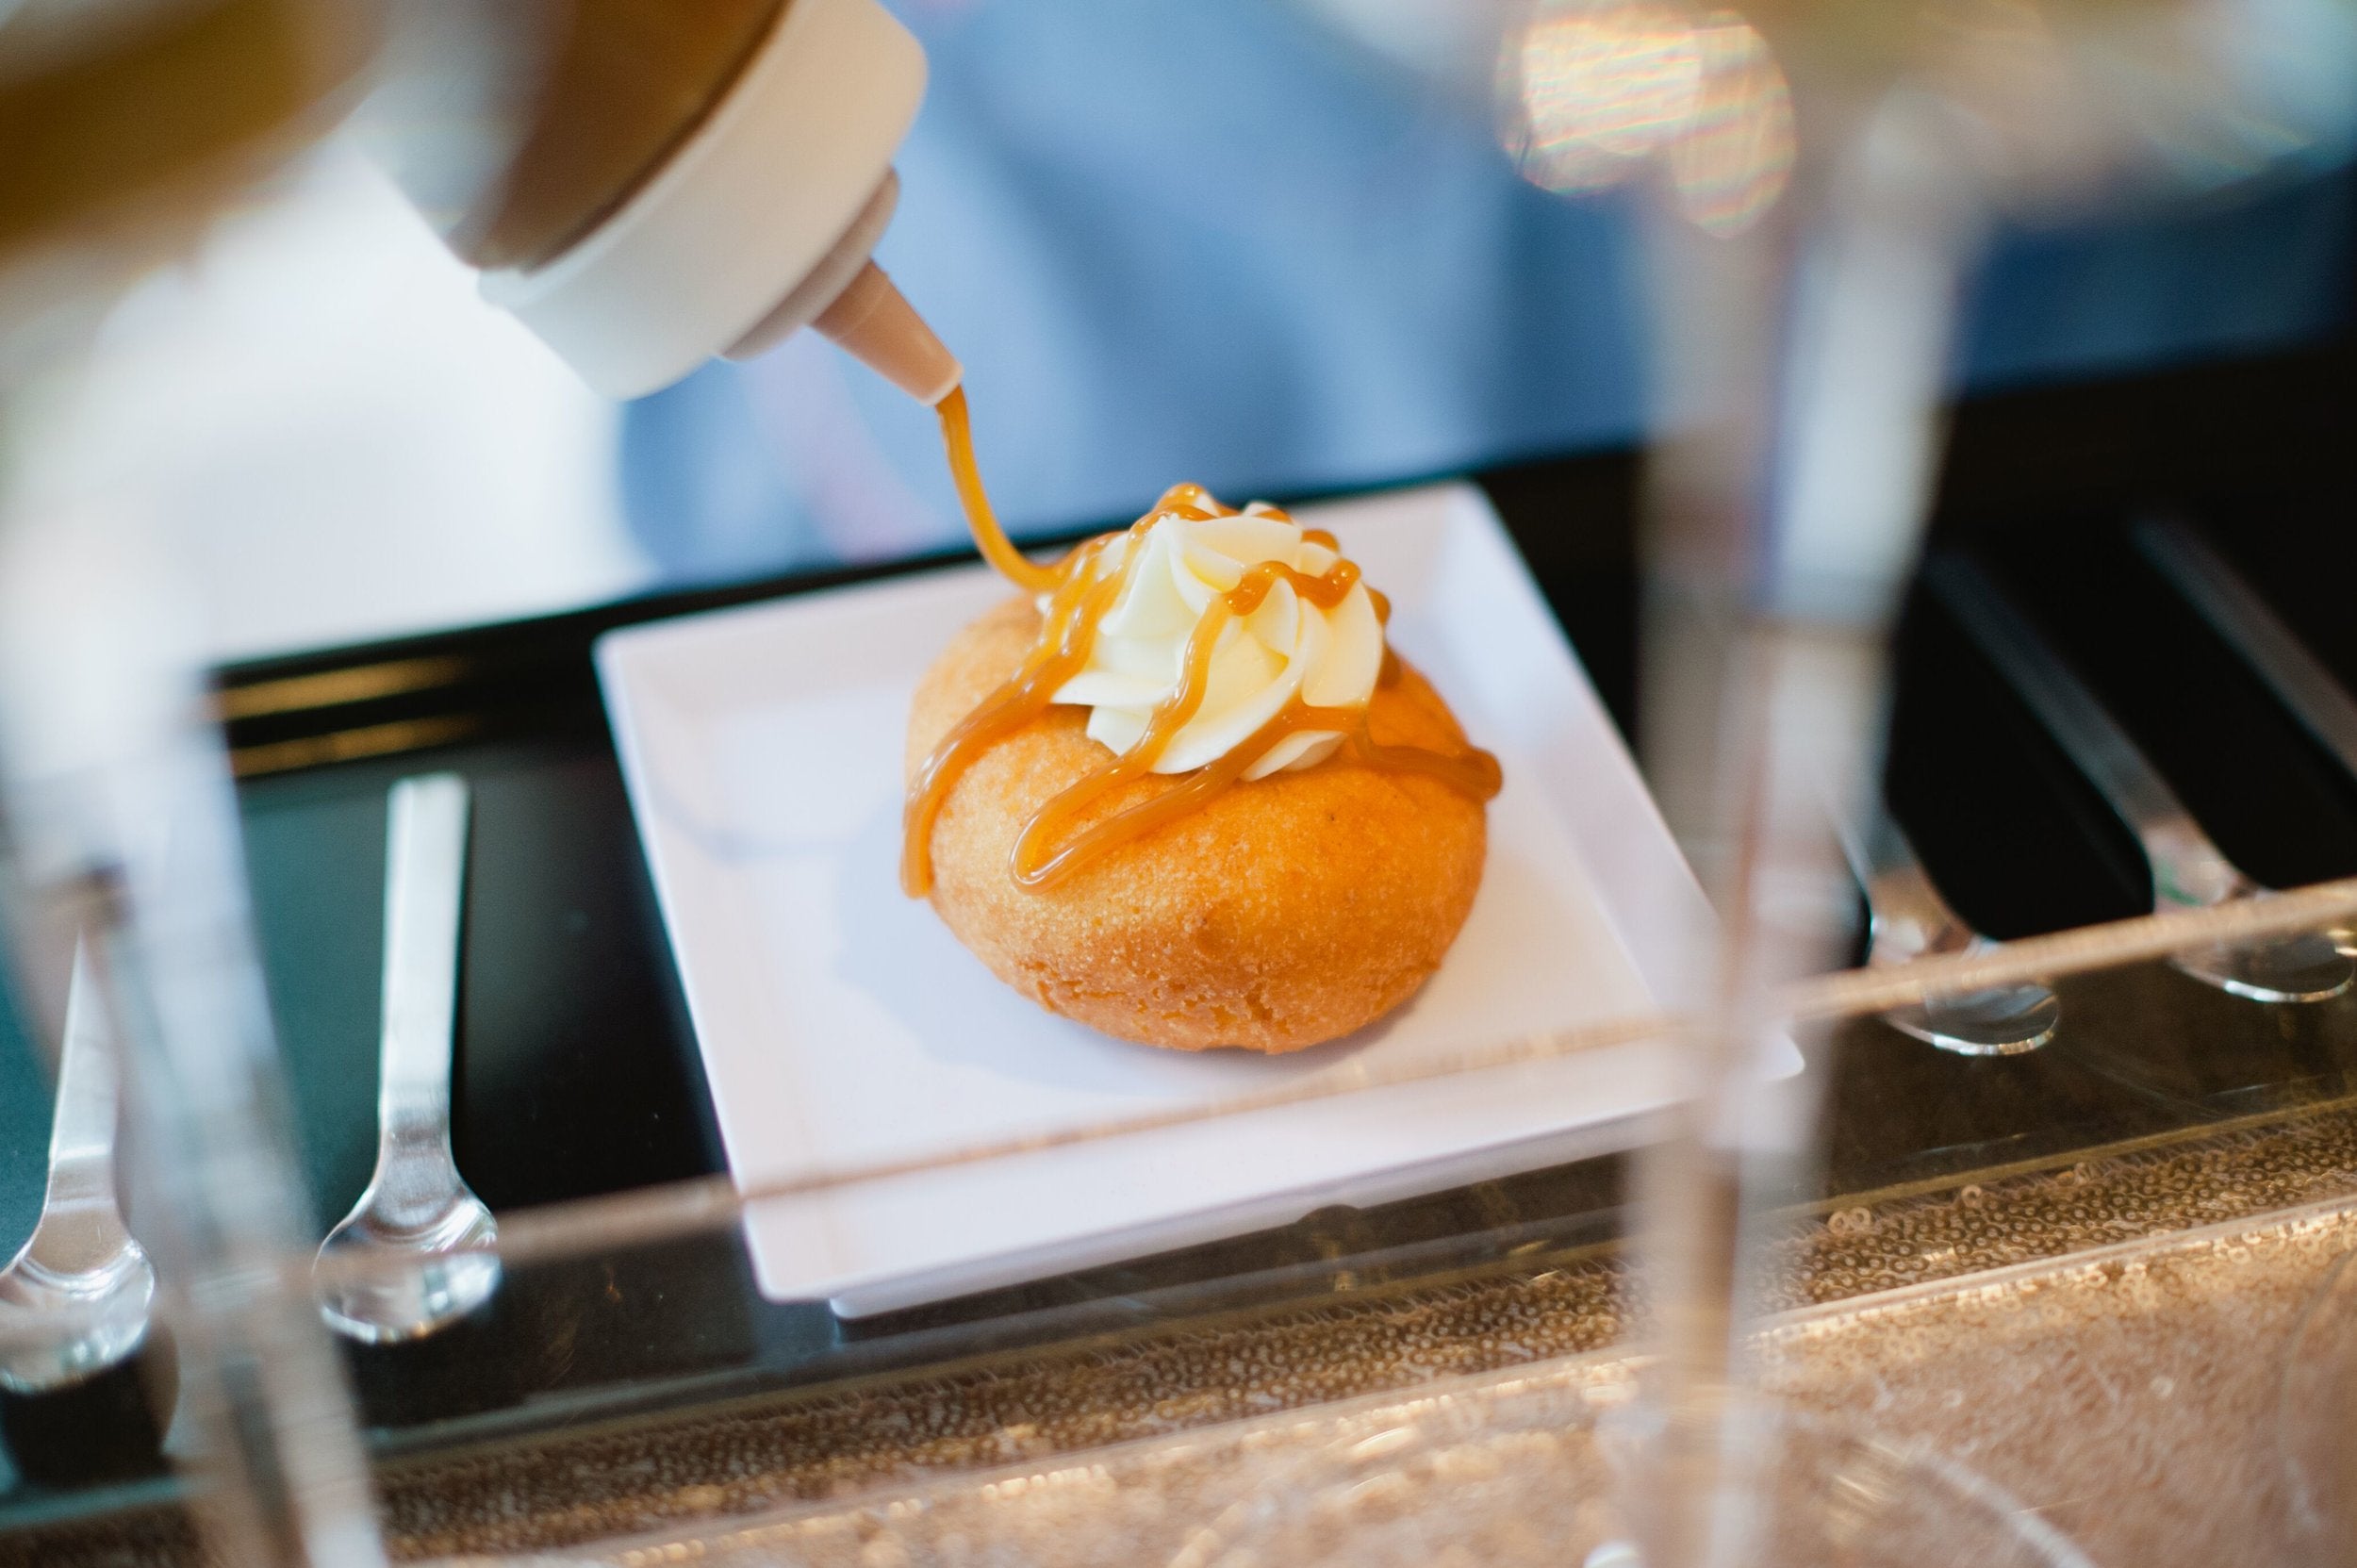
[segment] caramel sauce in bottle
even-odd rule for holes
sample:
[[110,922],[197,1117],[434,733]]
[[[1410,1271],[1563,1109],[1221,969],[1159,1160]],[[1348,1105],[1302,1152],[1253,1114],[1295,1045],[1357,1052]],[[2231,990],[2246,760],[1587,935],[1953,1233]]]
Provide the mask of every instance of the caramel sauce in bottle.
[[[1017,883],[1034,889],[1051,886],[1124,844],[1186,815],[1233,784],[1277,743],[1303,732],[1339,733],[1337,753],[1370,768],[1423,774],[1477,801],[1494,797],[1502,779],[1493,755],[1470,746],[1449,751],[1376,743],[1364,707],[1314,707],[1296,696],[1246,739],[1164,791],[1074,832],[1077,820],[1111,790],[1147,774],[1205,700],[1214,651],[1228,624],[1255,612],[1280,580],[1320,610],[1337,608],[1360,580],[1357,564],[1340,557],[1332,534],[1305,529],[1303,537],[1338,553],[1333,566],[1315,576],[1277,561],[1259,562],[1208,606],[1188,636],[1179,684],[1156,705],[1140,738],[1127,751],[1050,800],[1036,812],[1017,838],[1010,868]],[[1049,596],[1041,635],[1015,672],[941,741],[910,783],[904,810],[903,888],[922,897],[931,885],[931,840],[940,810],[958,777],[988,748],[1028,724],[1088,662],[1102,618],[1127,586],[1144,552],[1131,547],[1114,570],[1101,568],[1120,542],[1139,540],[1157,519],[1171,514],[1198,520],[1235,514],[1195,485],[1176,485],[1127,532],[1087,540],[1053,568],[1035,565],[1017,552],[997,521],[982,487],[972,447],[967,404],[960,387],[937,405],[950,465],[976,542],[987,562],[1026,590]],[[1398,662],[1386,646],[1380,681],[1387,685],[1398,679]],[[1369,589],[1378,619],[1388,624],[1390,602]],[[1291,520],[1280,509],[1254,503],[1248,513]]]
[[309,0],[184,0],[176,5],[0,8],[0,255],[51,241],[62,230],[119,239],[130,213],[192,228],[221,198],[317,133],[324,106],[364,68],[376,42],[374,20],[362,6]]
[[[488,191],[451,221],[444,237],[453,251],[476,269],[536,266],[572,244],[626,202],[705,121],[777,24],[785,0],[542,0],[541,29],[549,54],[503,173]],[[468,0],[470,5],[497,7],[514,0]]]

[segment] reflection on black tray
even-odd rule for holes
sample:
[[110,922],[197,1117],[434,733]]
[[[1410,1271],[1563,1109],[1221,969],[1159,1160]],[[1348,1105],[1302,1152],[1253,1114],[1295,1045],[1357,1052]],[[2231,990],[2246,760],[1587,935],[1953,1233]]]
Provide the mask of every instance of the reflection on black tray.
[[2145,860],[2133,836],[1935,597],[1920,588],[1908,600],[1894,648],[1893,705],[1885,795],[1949,902],[1977,930],[2001,940],[2145,914],[2151,904]]
[[2153,761],[2230,859],[2267,885],[2283,888],[2357,873],[2357,784],[2313,740],[2251,671],[2135,549],[2122,519],[1993,534],[1984,551],[2016,599]]
[[[2227,855],[2269,885],[2294,885],[2357,873],[2357,781],[2319,748],[2250,669],[2134,549],[2125,514],[1989,530],[1970,549],[2162,773]],[[1959,907],[2002,934],[2019,935],[2140,913],[2150,904],[2150,872],[2133,837],[1935,599],[1918,594],[1901,635],[1888,787],[1898,812],[1919,836],[1934,874]],[[2346,1094],[2357,1057],[2357,1008],[2349,1001],[2270,1008],[2220,993],[2157,965],[2067,980],[2057,1053],[2136,1092],[2211,1115],[2279,1103],[2287,1096]]]

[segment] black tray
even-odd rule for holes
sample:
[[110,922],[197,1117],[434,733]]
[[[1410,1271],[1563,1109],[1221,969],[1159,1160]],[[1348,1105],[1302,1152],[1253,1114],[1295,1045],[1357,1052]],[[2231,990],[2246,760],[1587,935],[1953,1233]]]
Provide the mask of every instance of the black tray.
[[[455,1103],[457,1157],[478,1192],[499,1210],[616,1192],[722,1168],[709,1101],[627,807],[588,653],[610,627],[935,566],[942,558],[651,597],[567,615],[242,665],[220,672],[219,693],[239,775],[258,922],[314,1204],[323,1226],[365,1185],[371,1152],[385,788],[405,772],[454,767],[476,788]],[[2286,883],[2357,870],[2357,792],[2199,630],[2115,567],[2122,520],[2156,505],[2196,516],[2251,569],[2345,675],[2357,680],[2357,637],[2294,543],[2357,569],[2357,546],[2343,540],[2357,484],[2340,463],[2357,431],[2357,353],[2338,343],[2302,354],[1982,399],[1959,414],[1935,529],[1939,547],[1969,549],[2036,586],[2042,552],[2069,557],[2070,592],[2033,603],[2099,678],[2230,847]],[[871,1370],[1447,1270],[1614,1234],[1623,1186],[1618,1163],[1603,1160],[1367,1212],[1326,1211],[1263,1234],[849,1325],[817,1306],[761,1302],[736,1239],[718,1235],[519,1276],[490,1319],[422,1346],[353,1357],[374,1440],[390,1451]],[[1869,1021],[1845,1030],[1824,1187],[1849,1194],[2179,1127],[2343,1085],[2357,1050],[2357,1004],[2267,1015],[2157,969],[2090,978],[2066,991],[2073,1034],[2048,1051],[2011,1062],[1950,1059]],[[1944,621],[1918,605],[1903,630],[1890,792],[1935,871],[1966,915],[2004,936],[2135,913],[2140,861],[2086,789]],[[1637,457],[1610,452],[1513,465],[1479,476],[1624,730],[1635,707]],[[20,1238],[37,1205],[47,1099],[23,1042],[0,1041],[0,1247]],[[2122,650],[2169,649],[2158,701],[2136,685],[2152,664]],[[2200,739],[2221,724],[2233,734],[2231,767]]]

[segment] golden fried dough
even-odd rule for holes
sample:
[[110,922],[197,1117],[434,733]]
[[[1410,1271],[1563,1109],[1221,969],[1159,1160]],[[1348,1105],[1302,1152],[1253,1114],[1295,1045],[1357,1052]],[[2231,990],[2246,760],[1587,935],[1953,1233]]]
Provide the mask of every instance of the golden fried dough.
[[[1189,1051],[1226,1045],[1283,1053],[1347,1034],[1407,999],[1437,966],[1467,916],[1481,877],[1486,843],[1485,808],[1436,780],[1336,760],[1230,786],[1184,817],[1122,845],[1061,883],[1034,892],[1014,882],[1009,866],[1014,840],[1042,803],[1106,763],[1109,751],[1084,734],[1085,709],[1054,705],[978,758],[949,790],[932,834],[933,905],[955,934],[1002,980],[1048,1009],[1113,1035]],[[1039,632],[1038,612],[1018,598],[964,629],[924,678],[912,707],[907,757],[912,777],[942,737],[1013,673]],[[1377,689],[1369,716],[1376,742],[1451,748],[1463,738],[1442,701],[1420,675],[1403,668],[1399,682]],[[1151,775],[1110,793],[1076,828],[1174,786],[1176,778]]]

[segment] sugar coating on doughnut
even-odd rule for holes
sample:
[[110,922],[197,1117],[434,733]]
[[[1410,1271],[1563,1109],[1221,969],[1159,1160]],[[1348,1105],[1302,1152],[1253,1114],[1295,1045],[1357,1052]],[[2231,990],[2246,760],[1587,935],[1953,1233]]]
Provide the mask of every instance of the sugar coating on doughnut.
[[[1053,705],[976,759],[948,791],[932,834],[932,904],[955,935],[1004,982],[1049,1010],[1117,1037],[1187,1050],[1233,1046],[1276,1054],[1346,1035],[1408,999],[1439,965],[1464,921],[1479,883],[1486,849],[1485,807],[1436,780],[1338,760],[1231,786],[1188,816],[1125,844],[1055,885],[1032,891],[1016,883],[1009,866],[1014,840],[1041,804],[1110,760],[1108,750],[1084,734],[1085,709]],[[913,702],[906,757],[911,777],[943,737],[1015,670],[1038,635],[1041,618],[1030,601],[1013,599],[965,627],[927,673]],[[1445,705],[1421,675],[1404,666],[1397,683],[1378,689],[1368,715],[1376,742],[1453,749],[1464,738]],[[1147,776],[1111,792],[1076,827],[1177,785],[1176,777]]]

